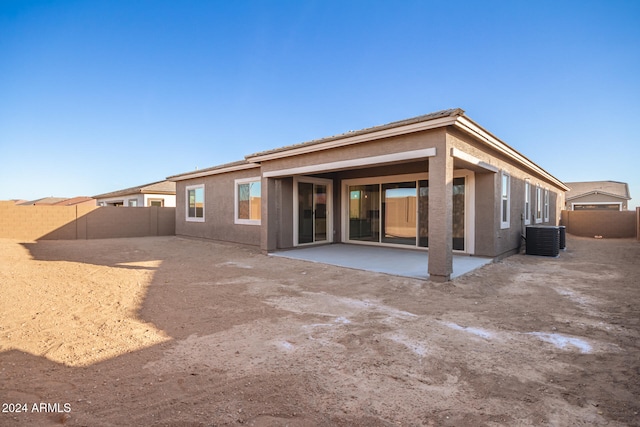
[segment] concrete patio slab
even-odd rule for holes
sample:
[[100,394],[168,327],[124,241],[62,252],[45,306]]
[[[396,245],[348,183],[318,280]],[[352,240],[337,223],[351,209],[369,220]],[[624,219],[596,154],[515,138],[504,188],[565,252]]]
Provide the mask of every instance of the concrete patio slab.
[[[423,279],[427,280],[429,276],[428,271],[428,251],[406,249],[346,244],[325,245],[306,247],[272,253],[269,255],[321,263],[400,276]],[[453,254],[453,268],[452,279],[492,262],[492,258],[477,257]]]

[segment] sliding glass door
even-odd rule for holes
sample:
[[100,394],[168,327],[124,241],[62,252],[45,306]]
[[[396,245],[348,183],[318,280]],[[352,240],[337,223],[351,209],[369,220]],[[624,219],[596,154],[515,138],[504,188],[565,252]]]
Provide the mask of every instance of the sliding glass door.
[[[382,182],[384,178],[377,182],[375,178],[355,180],[354,185],[346,184],[348,196],[348,240],[355,241],[421,247],[427,248],[429,244],[429,181],[425,179],[405,180]],[[465,235],[466,231],[466,177],[454,177],[453,184],[453,194],[452,239],[453,249],[462,251],[466,249]]]
[[329,187],[327,183],[310,182],[298,181],[297,186],[297,245],[328,241],[329,237],[330,209],[328,208],[329,200]]
[[393,183],[382,184],[382,193],[383,197],[382,202],[382,243],[389,243],[402,244],[415,246],[417,232],[416,228],[417,210],[416,202],[417,198],[416,187],[416,181],[411,182]]

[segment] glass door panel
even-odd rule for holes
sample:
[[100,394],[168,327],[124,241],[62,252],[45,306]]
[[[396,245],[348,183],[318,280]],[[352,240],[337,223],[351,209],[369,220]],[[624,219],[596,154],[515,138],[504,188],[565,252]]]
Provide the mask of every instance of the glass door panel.
[[418,210],[419,214],[418,225],[418,245],[421,247],[428,247],[429,225],[428,227],[429,196],[429,180],[419,180],[418,203]]
[[416,226],[417,201],[416,192],[416,181],[411,182],[382,184],[383,202],[382,242],[387,243],[403,244],[415,246],[417,233]]
[[313,222],[313,183],[298,182],[298,244],[311,243],[314,241]]
[[323,241],[327,240],[327,185],[315,184],[314,187],[313,207],[314,219],[314,242]]
[[373,185],[361,185],[349,186],[349,239],[353,240],[379,242],[379,209],[380,193],[379,184]]
[[453,248],[455,250],[465,250],[465,180],[464,176],[459,178],[454,178],[453,183],[453,217],[452,226]]

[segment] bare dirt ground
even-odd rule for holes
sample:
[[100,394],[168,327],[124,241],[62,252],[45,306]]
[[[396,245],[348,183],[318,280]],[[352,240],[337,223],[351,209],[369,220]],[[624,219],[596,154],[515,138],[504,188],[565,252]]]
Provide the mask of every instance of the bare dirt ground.
[[409,425],[460,426],[549,425],[557,426],[640,425],[640,243],[629,240],[598,240],[569,237],[567,251],[556,258],[517,255],[442,284],[262,255],[256,248],[172,237],[107,240],[21,242],[0,239],[0,425],[159,426],[249,425],[260,426],[386,426]]

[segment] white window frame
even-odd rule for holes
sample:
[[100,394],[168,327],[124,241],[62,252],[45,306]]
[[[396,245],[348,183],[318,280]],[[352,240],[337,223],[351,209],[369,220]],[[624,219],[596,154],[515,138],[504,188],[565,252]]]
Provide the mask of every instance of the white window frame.
[[[510,201],[511,179],[510,175],[506,172],[502,171],[501,175],[500,196],[500,215],[501,229],[505,229],[510,228]],[[504,211],[505,207],[505,200],[506,202],[506,212]],[[505,192],[505,181],[506,183],[506,195]],[[506,213],[506,220],[504,219]]]
[[[185,217],[187,222],[205,222],[206,212],[206,196],[204,187],[204,183],[195,185],[186,186],[185,191],[186,200],[185,201]],[[198,217],[189,217],[189,191],[198,189],[203,189],[203,214],[202,218]]]
[[550,196],[549,189],[545,187],[544,191],[544,195],[543,204],[544,202],[543,208],[543,212],[544,222],[549,222],[550,212]]
[[531,185],[529,179],[525,179],[525,183],[524,206],[524,225],[531,225]]
[[536,192],[535,215],[535,223],[537,224],[542,223],[543,219],[543,211],[542,202],[543,204],[542,195],[542,189],[540,185],[536,185]]
[[257,176],[259,177],[255,177],[236,179],[234,182],[234,224],[251,225],[261,225],[261,219],[245,219],[239,218],[239,211],[238,207],[239,199],[239,186],[243,184],[248,184],[252,183],[257,182],[261,184],[261,177]]

